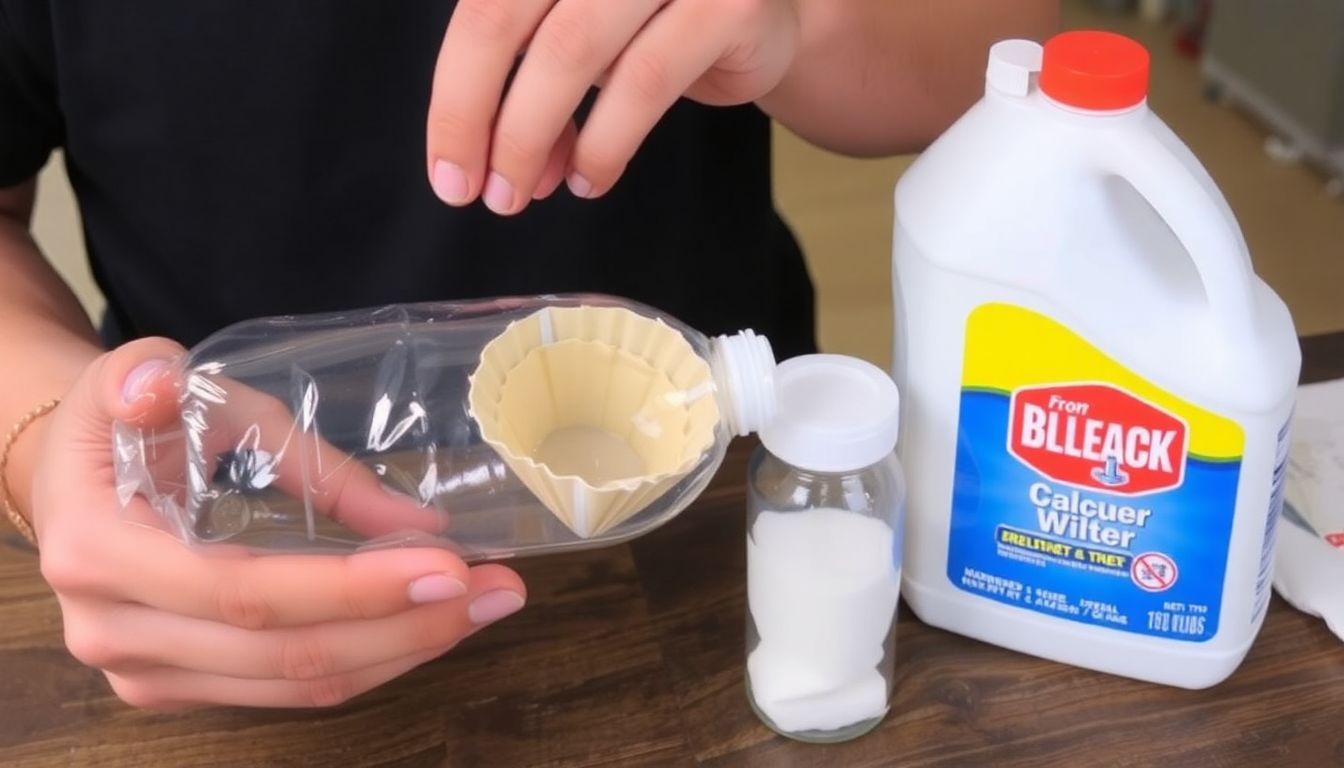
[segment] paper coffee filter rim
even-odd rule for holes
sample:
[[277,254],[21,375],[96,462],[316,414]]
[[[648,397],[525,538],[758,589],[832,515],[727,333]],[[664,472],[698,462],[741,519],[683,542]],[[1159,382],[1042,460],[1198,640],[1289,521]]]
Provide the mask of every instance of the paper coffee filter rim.
[[[519,475],[523,476],[522,468],[549,478],[577,482],[590,491],[602,492],[611,491],[633,492],[662,479],[679,477],[695,465],[712,441],[712,430],[698,427],[689,419],[686,427],[683,431],[683,443],[680,459],[672,468],[629,477],[612,479],[600,484],[593,484],[579,474],[557,472],[544,462],[536,460],[530,455],[514,450],[513,445],[520,441],[503,439],[496,430],[510,429],[498,418],[498,399],[492,401],[495,413],[491,422],[496,428],[488,430],[473,403],[470,411],[481,430],[482,439],[499,453]],[[703,433],[703,440],[696,441],[696,433]],[[496,393],[502,394],[503,386],[495,387]],[[709,423],[716,423],[717,417]],[[537,489],[529,487],[536,494]]]
[[[567,517],[560,509],[595,511],[593,506],[602,507],[600,524],[616,517],[623,520],[624,507],[633,502],[647,502],[649,486],[674,482],[687,473],[701,458],[714,440],[714,429],[721,416],[714,397],[712,370],[680,333],[658,318],[649,318],[622,307],[548,307],[514,321],[483,348],[476,370],[469,378],[468,409],[486,443],[496,450],[534,494],[563,519]],[[500,418],[500,405],[508,375],[536,350],[569,341],[607,345],[649,367],[653,375],[665,377],[674,392],[691,392],[699,397],[687,398],[676,406],[686,409],[680,460],[671,468],[658,472],[611,480],[596,485],[575,473],[560,474],[528,454],[517,451],[501,431],[509,428]],[[617,493],[624,494],[622,501],[593,504],[592,495]],[[581,491],[586,494],[581,504],[576,494]],[[551,487],[558,483],[577,487]],[[707,406],[697,406],[703,398]]]
[[[473,402],[468,410],[480,427],[483,441],[495,449],[526,482],[528,478],[524,477],[523,469],[557,480],[565,480],[579,483],[591,491],[618,491],[631,492],[658,481],[682,476],[699,461],[712,441],[712,429],[688,424],[685,434],[686,438],[681,460],[673,468],[659,472],[611,480],[595,485],[576,473],[557,473],[550,466],[512,448],[510,442],[502,439],[484,425],[477,404]],[[716,408],[714,418],[707,420],[710,425],[717,423],[718,417]],[[704,434],[702,440],[695,440],[696,433]],[[530,489],[536,494],[538,490],[528,483]]]

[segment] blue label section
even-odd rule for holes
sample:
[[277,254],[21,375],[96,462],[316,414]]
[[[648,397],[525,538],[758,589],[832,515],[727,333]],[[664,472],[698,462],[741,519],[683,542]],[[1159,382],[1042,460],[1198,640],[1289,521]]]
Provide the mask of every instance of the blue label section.
[[1277,436],[1275,462],[1272,479],[1270,509],[1263,538],[1262,549],[1256,583],[1255,604],[1252,614],[1252,622],[1258,620],[1268,604],[1272,579],[1272,568],[1276,536],[1276,527],[1282,513],[1286,482],[1292,419],[1291,414],[1289,419],[1280,429]]
[[1017,460],[1005,450],[1009,419],[1009,397],[998,392],[966,391],[962,393],[947,576],[959,588],[1007,604],[1050,615],[1136,633],[1190,641],[1204,641],[1216,634],[1241,462],[1213,462],[1187,458],[1183,485],[1171,490],[1139,496],[1124,496],[1055,482]]

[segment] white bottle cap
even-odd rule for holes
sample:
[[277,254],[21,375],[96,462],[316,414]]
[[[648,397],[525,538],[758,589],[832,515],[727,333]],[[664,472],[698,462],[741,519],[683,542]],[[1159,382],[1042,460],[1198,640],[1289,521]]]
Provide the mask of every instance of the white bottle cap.
[[894,451],[899,431],[899,394],[895,383],[887,373],[866,361],[841,355],[817,354],[792,358],[779,365],[775,375],[779,403],[776,417],[759,432],[765,448],[786,463],[802,469],[819,472],[851,472],[876,464]]
[[1031,76],[1042,69],[1043,46],[1031,40],[1014,39],[1001,41],[993,45],[990,49],[986,75],[987,86],[1011,96],[1027,96],[1031,89]]
[[714,340],[712,367],[716,385],[720,393],[719,402],[730,430],[734,435],[745,436],[758,431],[773,418],[776,410],[775,362],[773,351],[768,339],[748,330],[729,336],[719,336]]

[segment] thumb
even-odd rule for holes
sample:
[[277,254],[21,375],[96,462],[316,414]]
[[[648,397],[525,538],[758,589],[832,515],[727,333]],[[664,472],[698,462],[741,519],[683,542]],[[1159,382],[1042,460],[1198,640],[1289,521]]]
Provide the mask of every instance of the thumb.
[[176,392],[183,347],[167,339],[145,339],[128,344],[102,355],[89,364],[63,398],[60,406],[53,413],[34,478],[33,507],[40,522],[39,535],[64,513],[85,512],[116,497],[111,483],[86,482],[70,483],[69,478],[109,478],[114,459],[112,436],[114,421],[149,431],[168,425],[177,419]]
[[166,426],[177,418],[177,393],[180,383],[180,363],[186,352],[180,344],[165,338],[147,338],[128,343],[96,359],[72,389],[73,414],[91,434],[110,434],[112,423],[117,421],[145,429]]

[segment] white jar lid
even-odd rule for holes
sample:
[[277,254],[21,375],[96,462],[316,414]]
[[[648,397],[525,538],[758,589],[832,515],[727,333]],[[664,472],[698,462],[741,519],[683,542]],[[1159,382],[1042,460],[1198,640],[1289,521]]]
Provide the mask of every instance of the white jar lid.
[[834,354],[815,354],[792,358],[780,364],[775,373],[777,406],[774,418],[760,430],[759,436],[765,448],[784,462],[802,469],[819,472],[851,472],[873,465],[887,457],[895,449],[899,427],[899,394],[895,383],[885,371],[861,359]]

